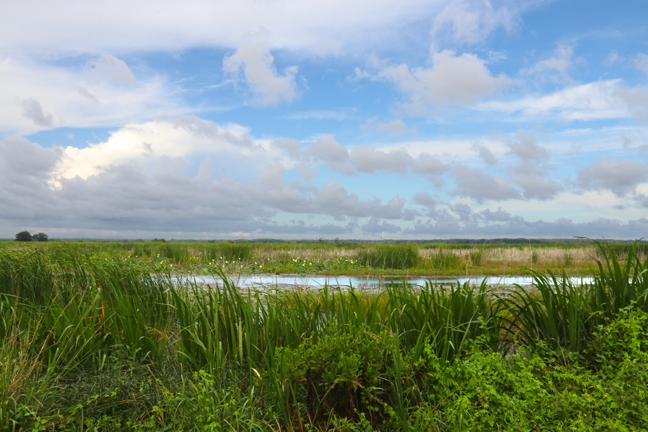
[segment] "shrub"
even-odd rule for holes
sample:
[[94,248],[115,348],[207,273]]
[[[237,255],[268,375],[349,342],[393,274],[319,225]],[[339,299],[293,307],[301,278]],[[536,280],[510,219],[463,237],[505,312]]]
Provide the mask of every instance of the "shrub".
[[278,349],[275,364],[285,365],[286,377],[293,388],[295,406],[305,406],[310,419],[319,424],[332,414],[339,417],[355,420],[361,412],[365,414],[375,425],[390,392],[390,382],[394,382],[394,355],[397,351],[398,342],[395,336],[385,332],[378,334],[372,333],[367,327],[335,326],[329,328],[325,335],[316,339],[312,338],[307,340],[295,349]]

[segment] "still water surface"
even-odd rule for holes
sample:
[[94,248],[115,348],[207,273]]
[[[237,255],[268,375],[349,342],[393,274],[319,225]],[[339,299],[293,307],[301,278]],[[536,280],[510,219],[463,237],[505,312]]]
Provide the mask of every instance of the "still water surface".
[[[480,285],[485,278],[487,286],[511,286],[517,284],[523,286],[533,286],[533,279],[529,276],[495,276],[481,277],[477,276],[465,277],[383,277],[329,276],[274,275],[229,275],[236,286],[246,288],[287,287],[321,288],[326,285],[333,286],[376,289],[392,283],[401,284],[404,280],[408,285],[423,286],[428,282],[437,285],[452,285],[468,283],[472,285]],[[185,281],[211,285],[222,282],[218,276],[203,275],[189,275],[182,279]],[[573,277],[569,279],[575,284],[587,284],[593,281],[593,277]]]

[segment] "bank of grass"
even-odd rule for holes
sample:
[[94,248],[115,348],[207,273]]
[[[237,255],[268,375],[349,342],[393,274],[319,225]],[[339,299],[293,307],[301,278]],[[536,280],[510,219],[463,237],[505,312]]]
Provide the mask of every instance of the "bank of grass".
[[[316,290],[239,291],[222,272],[223,283],[217,286],[175,285],[169,272],[156,271],[157,263],[107,252],[84,252],[67,246],[0,250],[0,430],[300,430],[366,431],[371,430],[639,430],[648,424],[648,263],[633,247],[622,253],[600,244],[594,283],[583,287],[550,273],[534,271],[535,291],[516,287],[504,292],[466,285],[413,287],[397,283],[376,294],[332,287]],[[446,251],[435,251],[436,265],[453,265]]]
[[[334,276],[345,275],[369,276],[373,275],[432,276],[482,275],[523,275],[529,270],[566,272],[571,275],[586,275],[596,270],[596,259],[602,258],[595,245],[579,244],[536,245],[532,244],[493,245],[401,244],[347,243],[285,243],[221,242],[217,243],[145,241],[131,242],[55,242],[40,244],[22,244],[15,242],[0,242],[0,248],[17,249],[56,249],[61,247],[85,254],[105,253],[115,257],[137,259],[162,271],[196,274],[209,274],[220,268],[229,274],[322,274]],[[620,260],[627,256],[629,246],[625,244],[609,245]],[[642,257],[646,256],[645,244],[637,244],[636,252]]]

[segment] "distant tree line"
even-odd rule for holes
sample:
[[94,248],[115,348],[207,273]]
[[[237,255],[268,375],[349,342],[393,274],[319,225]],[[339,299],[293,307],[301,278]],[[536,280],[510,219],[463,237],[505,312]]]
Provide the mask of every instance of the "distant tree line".
[[44,242],[48,241],[48,235],[44,233],[39,233],[32,235],[31,235],[29,231],[24,231],[20,232],[15,235],[15,239],[16,241],[27,242],[36,241],[40,242]]

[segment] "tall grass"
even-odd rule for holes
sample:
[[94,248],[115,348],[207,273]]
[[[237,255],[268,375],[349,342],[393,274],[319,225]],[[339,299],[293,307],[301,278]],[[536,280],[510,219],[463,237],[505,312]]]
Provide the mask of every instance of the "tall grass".
[[[513,337],[517,338],[519,343],[533,346],[539,343],[547,344],[554,350],[567,349],[574,352],[579,352],[584,346],[587,337],[591,335],[595,327],[588,299],[588,290],[575,284],[565,275],[558,277],[552,273],[545,275],[533,271],[534,287],[533,291],[519,286],[499,299],[508,315],[503,318],[508,323],[507,332]],[[507,341],[512,343],[512,338]]]
[[[460,270],[464,265],[464,261],[461,256],[453,252],[444,251],[441,247],[437,252],[433,253],[427,257],[424,262],[424,267],[436,271]],[[478,266],[481,263],[483,256],[477,252],[474,256],[475,258],[475,262],[479,262]]]
[[[627,254],[623,262],[619,257],[617,248],[611,248],[606,243],[596,242],[602,259],[596,260],[598,271],[595,275],[591,302],[597,307],[597,311],[603,318],[608,320],[618,314],[620,310],[634,303],[642,311],[648,311],[648,257],[641,252],[645,251],[645,246],[636,242],[627,248]],[[644,260],[640,259],[643,254]]]
[[418,252],[413,246],[395,245],[382,245],[358,251],[356,258],[360,264],[369,267],[384,269],[406,269],[414,267],[417,263],[418,259]]
[[555,350],[567,350],[580,353],[591,341],[599,326],[609,323],[625,308],[632,306],[643,311],[648,311],[648,259],[643,262],[637,252],[638,242],[628,248],[625,260],[621,261],[615,249],[604,243],[596,242],[602,260],[596,260],[598,268],[592,284],[576,284],[564,273],[559,277],[552,273],[531,272],[534,282],[533,289],[517,286],[499,299],[506,313],[507,331],[511,338],[517,337],[521,343],[532,345],[539,343],[545,344]]
[[402,347],[412,351],[415,359],[420,358],[426,346],[431,346],[437,357],[443,361],[448,361],[461,354],[465,347],[466,342],[480,339],[496,349],[500,330],[496,310],[497,306],[491,299],[487,287],[483,282],[476,290],[468,284],[447,287],[435,285],[431,282],[426,282],[425,286],[415,290],[405,285],[394,285],[388,288],[387,295],[388,299],[387,310],[391,311],[387,325],[394,333],[399,334]]

